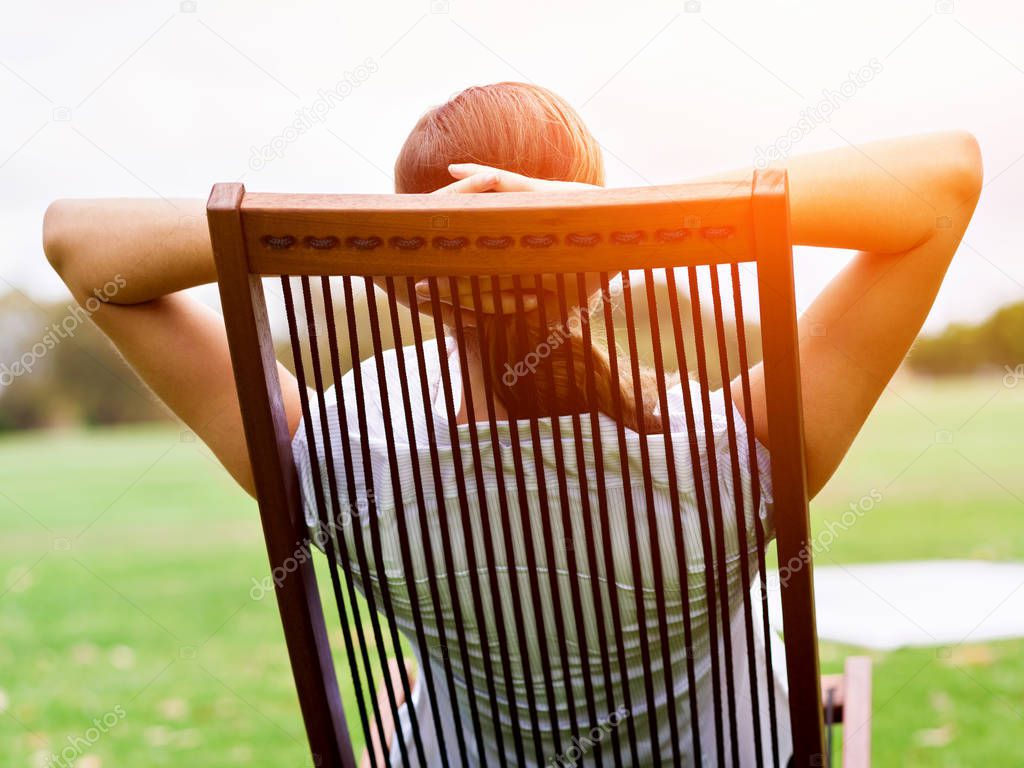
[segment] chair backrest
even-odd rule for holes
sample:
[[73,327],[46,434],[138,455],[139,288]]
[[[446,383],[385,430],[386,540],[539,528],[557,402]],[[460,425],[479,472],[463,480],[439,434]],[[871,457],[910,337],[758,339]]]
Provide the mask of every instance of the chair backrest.
[[[752,700],[758,764],[779,764],[779,722],[789,722],[795,766],[822,765],[823,733],[813,593],[786,174],[767,170],[737,181],[561,194],[413,195],[248,195],[240,184],[217,184],[209,200],[208,215],[228,336],[272,573],[301,707],[316,765],[354,766],[354,751],[395,707],[399,689],[411,700],[405,661],[415,653],[434,717],[432,726],[409,713],[416,750],[398,739],[403,765],[421,765],[423,739],[442,739],[461,765],[494,723],[502,765],[553,764],[618,705],[656,714],[618,727],[585,758],[617,765],[637,764],[637,741],[650,737],[652,764],[720,764],[737,753],[737,689]],[[467,376],[466,342],[460,323],[442,326],[439,290],[449,288],[456,317],[477,313],[482,292],[510,275],[519,294],[544,287],[556,295],[563,328],[578,318],[584,337],[606,336],[612,373],[653,366],[661,414],[668,413],[667,372],[680,371],[686,430],[636,436],[591,410],[561,418],[525,418],[503,433],[490,396],[472,403],[472,388],[439,364],[440,383],[428,381],[427,358],[454,355]],[[770,476],[778,562],[788,564],[780,591],[788,677],[788,719],[778,710],[770,670],[754,670],[755,644],[768,644],[766,536],[758,510],[761,494],[755,438],[725,407],[726,448],[717,447],[708,395],[713,385],[738,377],[743,393],[742,421],[752,423],[749,367],[759,352],[763,363],[771,453]],[[300,437],[313,456],[303,493],[284,412],[264,289],[264,278],[279,278],[287,315],[304,416]],[[732,653],[692,653],[688,579],[700,581],[711,648],[745,648],[749,665]],[[626,554],[612,552],[605,471],[638,491],[624,494]],[[314,563],[324,564],[342,626],[339,649],[329,645]],[[695,675],[711,675],[714,729],[700,732]],[[331,650],[340,657],[362,735],[348,729]],[[679,472],[690,472],[698,526],[681,525]],[[744,319],[742,279],[748,275],[756,288],[760,328]],[[423,319],[400,303],[423,278],[430,290]],[[730,531],[743,551],[737,573],[727,573],[726,538]],[[625,653],[641,654],[643,680],[625,680]],[[653,488],[667,484],[671,515],[657,517]],[[593,361],[586,352],[569,364],[584,368],[583,386],[595,387]],[[682,600],[682,617],[666,611],[666,587]],[[591,285],[602,286],[600,306],[584,312]],[[686,552],[702,553],[699,570],[687,569]],[[636,636],[624,641],[623,615],[635,623]],[[508,576],[513,559],[524,564],[522,579]],[[440,421],[412,411],[443,409]],[[387,358],[390,345],[416,349]],[[463,391],[468,418],[456,423]],[[383,677],[386,694],[379,702],[373,688]],[[383,506],[389,508],[388,531],[380,531]],[[394,682],[385,659],[400,661]],[[439,385],[444,405],[429,394]]]

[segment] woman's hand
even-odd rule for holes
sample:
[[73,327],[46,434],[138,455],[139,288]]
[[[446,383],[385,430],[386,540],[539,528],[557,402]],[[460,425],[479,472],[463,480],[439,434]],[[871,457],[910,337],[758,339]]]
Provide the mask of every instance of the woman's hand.
[[[520,174],[484,165],[471,163],[450,164],[448,170],[456,181],[437,190],[433,194],[503,192],[573,192],[600,188],[590,184],[533,178]],[[516,295],[511,277],[500,277],[499,281],[500,291],[495,293],[490,279],[480,279],[480,311],[485,314],[496,314],[498,302],[504,315],[517,312]],[[471,327],[476,325],[476,305],[469,280],[461,280],[458,287],[461,325]],[[546,291],[544,296],[538,297],[534,280],[523,277],[520,291],[523,310],[529,314],[537,309],[539,298],[543,298],[554,308],[554,291]],[[438,279],[438,292],[443,320],[450,325],[454,322],[453,299],[447,279]],[[429,282],[425,278],[417,283],[417,300],[420,311],[430,313],[431,301]]]
[[533,178],[509,171],[473,163],[456,163],[448,166],[449,173],[458,180],[437,190],[432,194],[453,193],[510,192],[572,192],[600,188],[590,184]]

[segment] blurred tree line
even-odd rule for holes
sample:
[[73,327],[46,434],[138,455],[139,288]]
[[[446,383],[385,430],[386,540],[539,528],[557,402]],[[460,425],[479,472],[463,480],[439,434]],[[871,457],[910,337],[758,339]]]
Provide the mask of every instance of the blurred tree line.
[[[169,414],[124,362],[108,340],[88,320],[83,310],[68,302],[38,304],[22,294],[11,292],[0,296],[0,432],[47,427],[115,424],[169,419]],[[909,369],[924,375],[968,374],[988,368],[1015,368],[1024,361],[1024,301],[1004,307],[979,324],[953,324],[941,333],[918,340],[908,359]],[[666,371],[675,371],[676,357],[666,284],[660,280],[655,286],[661,344]],[[649,365],[653,362],[653,346],[646,292],[639,283],[634,286],[633,299],[640,358]],[[342,372],[351,368],[346,305],[340,279],[331,279]],[[713,387],[722,382],[710,300],[700,309],[709,377]],[[692,310],[687,294],[680,289],[679,300],[687,356],[693,366],[696,347]],[[380,319],[383,346],[394,346],[387,298],[379,291],[372,296]],[[295,367],[287,325],[282,322],[274,328],[279,358],[291,369]],[[738,371],[737,329],[727,314],[724,323],[730,373]],[[297,305],[300,348],[308,367],[310,356],[300,288],[296,280],[293,290]],[[612,297],[616,334],[622,354],[626,356],[624,300],[620,294]],[[747,321],[745,334],[750,365],[761,359],[758,325]],[[321,338],[325,339],[323,295],[318,281],[312,281],[312,299]],[[368,301],[361,280],[354,280],[353,311],[358,319],[367,317]],[[364,358],[373,350],[369,324],[364,321],[357,324],[360,355]],[[403,344],[413,343],[411,314],[401,309],[398,321]],[[319,353],[328,385],[331,381],[329,358],[325,340]],[[280,300],[280,282],[267,281],[269,301]],[[421,323],[425,340],[433,337],[433,320],[423,317]],[[603,318],[599,315],[591,318],[597,338],[602,336]],[[728,281],[722,285],[729,308]]]
[[45,427],[111,424],[168,419],[168,413],[125,363],[107,339],[88,319],[85,312],[71,303],[37,304],[20,293],[10,292],[0,298],[0,432]]
[[1024,301],[1000,309],[986,320],[978,324],[953,324],[939,334],[923,338],[916,343],[908,360],[909,367],[916,372],[928,375],[948,375],[972,373],[988,368],[1015,368],[1024,362]]

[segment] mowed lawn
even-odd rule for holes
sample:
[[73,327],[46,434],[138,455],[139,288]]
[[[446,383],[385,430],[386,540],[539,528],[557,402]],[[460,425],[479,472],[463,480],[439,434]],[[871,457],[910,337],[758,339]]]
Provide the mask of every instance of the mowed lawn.
[[[310,764],[273,597],[254,601],[249,592],[267,570],[255,504],[237,490],[204,448],[174,427],[160,426],[0,437],[0,766],[40,766],[73,743],[81,768],[105,766],[301,766]],[[1024,559],[1024,384],[1009,388],[996,373],[986,378],[936,383],[900,378],[885,396],[839,474],[813,505],[818,530],[864,496],[882,498],[818,558],[821,564],[932,558]],[[1024,641],[1011,641],[874,654],[874,763],[879,766],[1024,765]],[[840,670],[844,656],[860,650],[822,644],[825,671]],[[346,703],[356,723],[350,691]]]

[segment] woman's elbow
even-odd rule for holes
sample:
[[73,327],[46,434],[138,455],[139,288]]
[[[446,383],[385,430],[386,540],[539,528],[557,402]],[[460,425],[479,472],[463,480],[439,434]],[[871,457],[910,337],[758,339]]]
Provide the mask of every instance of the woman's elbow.
[[91,281],[94,277],[88,273],[88,263],[91,258],[89,250],[89,238],[82,233],[83,216],[79,200],[63,199],[50,203],[44,215],[42,236],[44,253],[50,265],[62,280],[74,298],[81,303],[94,293]]
[[[949,168],[947,176],[947,190],[953,199],[953,204],[959,208],[964,207],[969,203],[975,204],[980,195],[983,184],[983,163],[980,147],[974,135],[967,131],[957,131],[950,135],[950,149],[948,158]],[[972,205],[970,211],[974,211]]]
[[50,265],[59,276],[67,282],[66,275],[69,267],[68,224],[71,202],[66,200],[56,200],[48,206],[44,215],[42,237],[44,253]]

